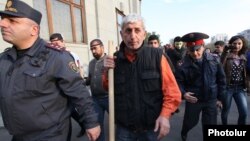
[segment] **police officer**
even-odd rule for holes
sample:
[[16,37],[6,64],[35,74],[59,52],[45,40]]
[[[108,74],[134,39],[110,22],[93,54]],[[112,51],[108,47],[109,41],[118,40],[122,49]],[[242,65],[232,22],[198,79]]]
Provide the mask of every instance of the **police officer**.
[[50,141],[63,141],[70,140],[70,120],[72,109],[76,111],[79,117],[79,122],[86,130],[88,136],[91,141],[95,141],[99,135],[100,131],[97,114],[93,108],[93,102],[86,87],[82,85],[83,81],[76,66],[73,59],[68,52],[61,50],[57,50],[49,45],[42,39],[39,38],[39,26],[42,14],[25,3],[19,0],[8,0],[4,11],[0,11],[1,20],[0,24],[3,40],[13,45],[10,49],[2,53],[0,60],[0,105],[4,123],[9,133],[13,135],[13,141],[39,141],[43,140]]
[[217,110],[216,103],[221,106],[220,100],[222,95],[225,93],[226,85],[225,72],[224,74],[223,68],[219,60],[217,55],[213,55],[209,53],[204,52],[205,48],[203,39],[207,39],[209,36],[203,33],[193,32],[194,33],[189,33],[183,36],[181,40],[185,42],[189,53],[184,59],[183,63],[177,68],[176,74],[176,78],[182,93],[183,97],[186,101],[184,118],[183,123],[181,134],[182,140],[186,141],[188,132],[198,123],[200,114],[202,111],[202,125],[211,124],[217,124]]

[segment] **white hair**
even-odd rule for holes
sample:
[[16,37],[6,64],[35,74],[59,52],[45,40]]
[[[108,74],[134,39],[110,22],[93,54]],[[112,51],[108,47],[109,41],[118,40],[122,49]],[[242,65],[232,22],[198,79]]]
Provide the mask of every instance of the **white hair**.
[[139,21],[143,22],[142,23],[143,28],[145,29],[145,25],[144,22],[145,22],[143,17],[140,15],[133,13],[131,14],[130,14],[124,17],[121,24],[121,29],[123,29],[125,25],[129,23],[133,23]]

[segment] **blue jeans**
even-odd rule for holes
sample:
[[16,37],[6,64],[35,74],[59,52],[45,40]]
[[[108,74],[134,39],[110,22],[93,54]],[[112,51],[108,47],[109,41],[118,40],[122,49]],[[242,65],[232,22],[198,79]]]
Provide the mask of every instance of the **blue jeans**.
[[223,102],[223,106],[221,114],[221,118],[223,126],[228,124],[228,116],[230,109],[232,101],[232,98],[234,98],[235,102],[236,103],[239,115],[238,122],[239,125],[243,125],[247,124],[247,101],[246,92],[244,90],[243,86],[230,86],[227,88],[227,92],[222,101]]
[[93,97],[94,102],[95,106],[95,109],[98,114],[98,119],[101,127],[101,131],[100,135],[97,140],[98,141],[105,141],[104,125],[104,119],[105,111],[109,112],[109,106],[108,95],[107,97],[101,98],[99,98]]
[[157,138],[157,137],[159,133],[160,132],[154,132],[153,128],[152,130],[143,131],[139,132],[134,132],[126,128],[119,125],[116,125],[116,141],[158,141]]

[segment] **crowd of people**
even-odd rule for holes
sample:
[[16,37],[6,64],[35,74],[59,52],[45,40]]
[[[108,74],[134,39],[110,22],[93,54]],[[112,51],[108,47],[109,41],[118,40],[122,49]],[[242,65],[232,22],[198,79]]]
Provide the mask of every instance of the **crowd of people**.
[[242,35],[236,35],[230,38],[229,42],[218,41],[214,43],[215,51],[206,49],[205,39],[210,38],[207,34],[199,32],[192,32],[174,38],[173,43],[170,47],[161,46],[159,36],[151,35],[145,43],[147,33],[145,27],[143,18],[136,14],[129,14],[123,18],[120,32],[122,40],[118,50],[114,53],[114,57],[105,54],[103,41],[98,38],[91,40],[89,48],[94,58],[89,62],[89,73],[86,79],[83,78],[80,59],[76,54],[66,48],[63,37],[59,32],[51,34],[49,43],[39,37],[42,14],[24,2],[19,0],[8,0],[4,11],[0,11],[0,26],[3,40],[13,45],[0,54],[0,107],[5,127],[13,137],[12,141],[70,141],[72,128],[71,118],[77,121],[81,128],[79,135],[86,134],[90,141],[105,141],[104,120],[104,114],[109,112],[108,79],[108,69],[114,69],[114,77],[116,141],[157,141],[162,139],[170,133],[170,118],[174,113],[178,113],[181,102],[185,100],[185,109],[180,137],[184,141],[188,140],[188,132],[199,123],[200,114],[202,114],[202,125],[217,125],[217,108],[222,108],[221,119],[223,125],[228,125],[228,117],[233,98],[235,100],[239,115],[237,125],[246,125],[248,116],[247,93],[250,87],[249,79],[250,67],[250,52],[247,48],[247,41]]

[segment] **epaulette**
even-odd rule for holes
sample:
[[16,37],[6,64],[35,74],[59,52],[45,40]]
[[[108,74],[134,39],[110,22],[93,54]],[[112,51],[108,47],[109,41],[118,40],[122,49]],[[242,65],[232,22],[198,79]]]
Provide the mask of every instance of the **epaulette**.
[[67,48],[56,45],[52,43],[48,43],[47,45],[46,43],[46,47],[49,48],[59,51],[65,51],[66,49]]

